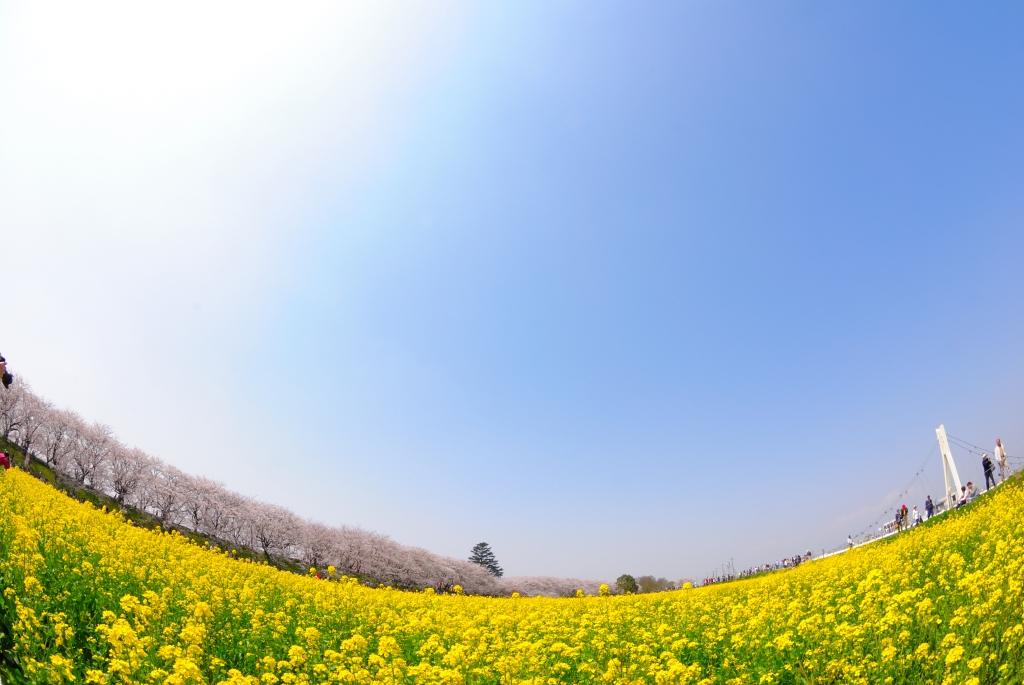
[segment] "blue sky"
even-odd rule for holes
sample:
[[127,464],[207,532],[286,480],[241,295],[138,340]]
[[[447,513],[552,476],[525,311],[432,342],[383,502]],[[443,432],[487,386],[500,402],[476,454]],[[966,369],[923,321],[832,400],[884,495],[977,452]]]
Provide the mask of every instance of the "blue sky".
[[[309,5],[300,12],[274,5],[76,6],[2,4],[0,12],[0,187],[6,309],[0,349],[41,395],[113,426],[123,439],[183,468],[329,523],[362,525],[406,543],[461,557],[480,539],[491,543],[506,572],[610,579],[622,573],[701,577],[730,557],[740,567],[839,544],[875,520],[925,461],[939,484],[936,426],[978,445],[1022,446],[1024,190],[1024,10],[1017,4],[569,3]],[[974,456],[954,451],[967,478],[981,475]],[[919,503],[930,486],[921,481],[908,497]]]

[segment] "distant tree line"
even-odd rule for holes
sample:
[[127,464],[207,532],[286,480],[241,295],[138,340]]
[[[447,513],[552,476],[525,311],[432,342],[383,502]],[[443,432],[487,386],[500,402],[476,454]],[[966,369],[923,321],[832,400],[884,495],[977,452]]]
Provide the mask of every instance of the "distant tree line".
[[677,581],[670,581],[664,578],[655,578],[654,576],[646,575],[635,578],[627,574],[622,574],[616,581],[615,585],[618,592],[636,594],[658,592],[681,589],[685,583],[693,581],[687,579],[681,579]]
[[206,478],[190,475],[140,450],[120,443],[110,426],[86,421],[74,411],[59,409],[35,394],[19,375],[8,390],[0,388],[0,437],[20,448],[28,460],[36,458],[65,479],[114,499],[119,505],[145,512],[165,526],[194,531],[225,545],[248,548],[263,554],[267,559],[280,558],[319,568],[333,565],[342,573],[372,577],[383,583],[412,588],[432,587],[443,593],[458,585],[471,594],[508,595],[515,591],[523,595],[568,596],[581,589],[588,594],[598,594],[600,581],[544,577],[503,578],[501,568],[488,548],[473,562],[440,556],[423,549],[401,545],[383,535],[348,526],[334,527],[299,517],[287,509],[234,493],[219,483]]

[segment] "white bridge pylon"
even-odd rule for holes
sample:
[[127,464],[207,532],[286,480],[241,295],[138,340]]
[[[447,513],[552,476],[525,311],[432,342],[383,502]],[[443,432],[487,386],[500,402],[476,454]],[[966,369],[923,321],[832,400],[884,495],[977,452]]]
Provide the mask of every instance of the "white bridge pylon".
[[944,424],[937,427],[936,432],[941,452],[946,490],[947,506],[947,510],[951,510],[955,506],[957,497],[959,497],[962,485],[949,447]]

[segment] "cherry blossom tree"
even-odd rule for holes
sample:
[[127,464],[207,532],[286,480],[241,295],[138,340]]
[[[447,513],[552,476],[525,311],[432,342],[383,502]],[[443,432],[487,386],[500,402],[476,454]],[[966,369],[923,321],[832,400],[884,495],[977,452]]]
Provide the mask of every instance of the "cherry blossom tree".
[[216,483],[203,479],[203,483],[199,493],[202,503],[201,525],[200,532],[213,538],[227,542],[237,546],[242,545],[244,525],[241,520],[240,512],[244,509],[245,502],[242,497],[231,492]]
[[247,520],[252,539],[268,560],[276,554],[286,552],[295,544],[299,527],[295,516],[288,510],[253,499],[247,499],[244,515]]
[[578,589],[582,589],[585,594],[598,595],[601,581],[591,581],[567,578],[547,577],[517,577],[500,579],[506,595],[516,591],[525,596],[569,597],[575,594]]
[[303,522],[301,533],[299,537],[300,557],[305,565],[321,568],[331,563],[334,544],[334,529],[319,522]]
[[[52,406],[31,392],[28,387],[24,384],[25,394],[18,408],[19,414],[16,442],[25,456],[25,466],[29,467],[33,447],[41,436],[48,413],[52,410]],[[18,381],[15,381],[19,385],[24,385]]]
[[116,442],[112,429],[104,424],[95,423],[88,426],[76,427],[76,437],[73,448],[69,455],[70,459],[71,474],[80,484],[89,486],[98,490],[102,490],[105,483],[106,472],[109,462],[110,455],[114,448]]
[[181,507],[184,525],[198,532],[204,528],[204,518],[206,511],[206,505],[205,496],[208,491],[219,486],[208,479],[185,474],[179,485],[182,496],[182,502]]
[[184,499],[181,487],[185,474],[176,468],[153,459],[148,468],[144,471],[145,475],[144,487],[148,490],[147,497],[149,510],[163,526],[179,524],[179,516]]
[[44,460],[50,467],[60,472],[64,472],[68,457],[75,448],[78,433],[84,428],[84,422],[79,415],[71,411],[50,409],[43,417],[39,446]]
[[109,453],[108,482],[115,500],[123,506],[126,502],[131,502],[137,497],[139,488],[147,471],[152,465],[153,460],[141,450],[134,448],[128,448],[116,442]]

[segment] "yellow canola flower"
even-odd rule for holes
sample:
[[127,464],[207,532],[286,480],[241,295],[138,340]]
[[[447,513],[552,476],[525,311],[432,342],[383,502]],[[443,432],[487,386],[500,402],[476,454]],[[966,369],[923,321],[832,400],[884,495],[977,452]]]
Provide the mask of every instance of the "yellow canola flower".
[[152,532],[126,524],[122,516],[77,503],[18,470],[0,473],[0,573],[5,585],[0,602],[0,622],[11,631],[11,660],[21,670],[3,682],[103,685],[355,685],[440,684],[553,685],[560,683],[687,685],[824,682],[835,683],[1024,683],[1024,485],[1012,481],[963,510],[891,539],[787,570],[732,583],[655,594],[613,595],[603,586],[597,596],[560,599],[471,597],[456,586],[451,595],[368,588],[346,577],[330,583],[236,558],[237,554],[206,549],[173,532]]

